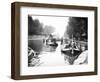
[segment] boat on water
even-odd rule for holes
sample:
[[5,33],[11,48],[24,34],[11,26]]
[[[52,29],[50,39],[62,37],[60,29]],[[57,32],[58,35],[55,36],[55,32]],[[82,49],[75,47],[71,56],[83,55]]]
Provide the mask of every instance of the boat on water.
[[72,56],[76,56],[80,54],[81,52],[81,51],[78,47],[73,39],[72,40],[70,43],[65,43],[62,45],[61,52],[65,54],[66,55],[67,55],[71,57]]
[[80,54],[81,52],[81,51],[69,48],[65,50],[62,50],[60,51],[66,55],[71,56],[76,56]]
[[57,47],[58,45],[56,41],[56,39],[50,39],[52,40],[48,40],[47,45],[54,47]]
[[57,38],[55,38],[51,35],[49,35],[48,39],[46,41],[46,45],[52,46],[53,47],[57,47],[58,45],[56,39]]

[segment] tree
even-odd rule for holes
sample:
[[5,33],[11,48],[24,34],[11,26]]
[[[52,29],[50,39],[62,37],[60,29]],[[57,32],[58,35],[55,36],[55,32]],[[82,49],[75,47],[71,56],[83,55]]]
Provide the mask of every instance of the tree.
[[87,36],[88,29],[88,25],[87,22],[88,24],[88,19],[84,17],[85,18],[79,17],[70,17],[69,20],[68,26],[66,28],[66,33],[68,34],[69,38],[72,38],[72,36],[77,39],[83,40],[81,39],[87,39],[88,34]]
[[39,35],[43,33],[43,25],[44,24],[40,23],[38,19],[34,19],[34,21],[31,16],[28,16],[28,34],[31,35]]
[[44,28],[43,33],[46,35],[48,35],[54,32],[55,30],[55,28],[51,26],[46,25]]

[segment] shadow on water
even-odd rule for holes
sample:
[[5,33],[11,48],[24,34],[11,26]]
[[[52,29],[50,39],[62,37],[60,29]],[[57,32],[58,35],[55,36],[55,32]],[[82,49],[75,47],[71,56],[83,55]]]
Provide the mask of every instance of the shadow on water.
[[65,55],[64,56],[64,61],[68,61],[70,65],[73,65],[74,62],[78,57],[81,52],[79,51],[74,51],[73,55],[72,52],[72,50],[69,50],[65,52],[61,51],[61,54]]
[[57,46],[52,46],[43,44],[43,40],[29,40],[28,45],[30,47],[35,51],[38,52],[42,52],[43,51],[48,52],[52,52],[56,51]]
[[33,50],[37,52],[41,52],[43,48],[43,44],[42,40],[28,40],[28,46],[32,48]]

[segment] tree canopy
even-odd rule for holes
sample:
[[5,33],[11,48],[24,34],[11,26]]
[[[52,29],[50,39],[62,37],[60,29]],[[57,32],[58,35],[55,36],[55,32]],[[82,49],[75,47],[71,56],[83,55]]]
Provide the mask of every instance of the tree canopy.
[[32,19],[32,17],[30,16],[28,16],[28,35],[39,35],[43,34],[48,35],[54,32],[54,30],[55,30],[53,26],[47,25],[43,25],[45,24],[40,23],[39,19]]
[[33,20],[31,16],[28,16],[28,34],[31,35],[37,35],[42,34],[43,30],[43,24],[38,21],[40,20],[36,19]]
[[50,26],[46,25],[44,28],[43,32],[45,35],[49,35],[53,33],[55,30],[56,29],[52,26]]
[[70,17],[69,20],[68,26],[66,28],[66,33],[68,34],[69,38],[72,38],[72,36],[77,39],[81,39],[80,40],[84,39],[88,40],[87,39],[88,34],[87,36],[88,30],[88,19],[84,17],[85,18],[79,17]]

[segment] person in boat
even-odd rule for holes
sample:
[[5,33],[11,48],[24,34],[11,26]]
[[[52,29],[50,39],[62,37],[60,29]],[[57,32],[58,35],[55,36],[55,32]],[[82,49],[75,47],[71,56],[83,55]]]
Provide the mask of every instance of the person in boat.
[[50,33],[47,43],[50,47],[51,46],[57,47],[59,45],[56,43],[56,39],[54,38],[53,37]]
[[52,43],[51,40],[53,39],[53,35],[52,37],[51,33],[46,41],[46,45],[48,45]]
[[72,49],[80,51],[78,50],[80,50],[78,46],[79,45],[77,45],[75,40],[72,40],[71,45]]
[[49,46],[53,46],[57,47],[58,45],[55,38],[54,38],[50,41],[53,43]]
[[73,49],[74,50],[79,50],[79,49],[75,41],[74,40],[70,41],[67,41],[63,40],[62,45],[62,50],[66,51],[67,50]]
[[75,40],[72,40],[71,45],[71,52],[72,56],[78,56],[81,52],[80,47],[79,49],[78,45]]
[[74,62],[75,65],[87,64],[88,62],[88,54],[87,45],[81,47],[82,52]]
[[70,43],[70,41],[67,42],[67,44],[65,40],[64,39],[61,43],[61,50],[64,51],[69,50],[71,46]]
[[66,54],[70,56],[74,56],[79,55],[80,51],[80,50],[77,45],[75,41],[73,40],[68,42],[66,43],[68,44],[64,43],[64,45],[62,46],[61,53],[62,51],[65,55]]

